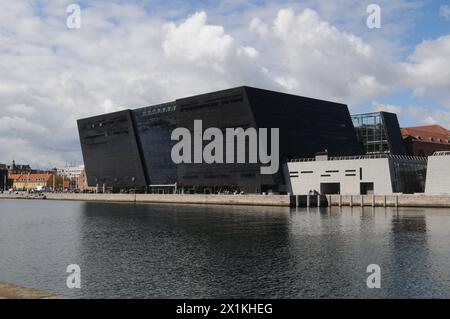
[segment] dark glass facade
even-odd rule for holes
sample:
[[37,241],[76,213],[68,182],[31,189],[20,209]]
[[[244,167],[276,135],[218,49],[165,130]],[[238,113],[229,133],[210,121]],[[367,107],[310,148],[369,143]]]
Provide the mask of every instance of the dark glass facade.
[[288,94],[253,88],[245,88],[248,98],[249,104],[258,127],[278,127],[280,131],[280,157],[283,162],[288,158],[313,157],[319,152],[327,151],[329,156],[359,155],[362,151],[357,139],[347,105]]
[[[116,188],[178,183],[179,188],[195,192],[239,191],[254,193],[269,191],[283,191],[283,179],[281,165],[289,158],[314,157],[317,152],[327,151],[330,156],[359,155],[363,150],[358,142],[347,105],[248,87],[240,87],[226,90],[179,99],[174,102],[104,115],[78,121],[83,154],[89,186],[105,183]],[[194,135],[194,120],[202,120],[203,131],[210,127],[219,128],[225,133],[226,128],[267,128],[269,132],[271,128],[279,128],[279,172],[272,175],[260,175],[261,163],[248,163],[248,139],[245,140],[247,152],[244,163],[238,163],[236,149],[233,163],[183,163],[176,165],[171,159],[171,151],[174,144],[170,137],[173,130],[178,127],[187,128]],[[135,176],[137,181],[130,183],[130,176]],[[126,130],[127,134],[113,134]],[[107,129],[98,123],[107,123]],[[204,146],[210,142],[202,142]]]
[[[209,127],[215,127],[220,129],[225,133],[226,128],[241,128],[257,127],[254,116],[250,107],[244,88],[236,88],[177,100],[178,112],[178,127],[185,127],[194,135],[194,120],[202,120],[203,130]],[[257,193],[266,190],[275,183],[273,176],[260,174],[260,164],[249,164],[248,157],[246,155],[246,164],[237,163],[236,143],[235,142],[234,163],[218,163],[208,164],[184,163],[177,165],[178,181],[180,186],[196,191],[243,191]],[[245,142],[248,150],[248,141]],[[209,142],[203,142],[204,146]]]
[[176,103],[167,103],[164,104],[146,107],[132,111],[134,123],[137,133],[137,138],[141,153],[144,168],[149,185],[175,183],[177,180],[176,166],[171,159],[171,150],[174,144],[171,140],[171,133],[176,127]]
[[362,146],[365,154],[378,154],[401,155],[406,155],[398,120],[396,114],[385,112],[377,112],[373,113],[353,115],[352,118],[359,142]]
[[425,190],[426,175],[427,167],[427,162],[426,158],[418,158],[412,157],[407,160],[398,159],[398,158],[390,161],[390,167],[392,179],[392,186],[393,192],[399,192],[412,194],[415,193],[423,193]]

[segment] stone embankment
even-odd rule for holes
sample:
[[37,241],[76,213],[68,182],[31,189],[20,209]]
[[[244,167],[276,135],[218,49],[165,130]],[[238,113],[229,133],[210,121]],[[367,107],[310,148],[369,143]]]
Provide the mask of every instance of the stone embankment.
[[239,205],[262,206],[291,206],[292,201],[290,196],[286,195],[233,195],[181,194],[93,194],[71,193],[46,193],[42,196],[23,194],[6,194],[0,194],[0,199],[37,199],[60,200],[91,201],[116,202],[129,202],[152,203],[183,204],[203,204],[226,205]]
[[0,299],[61,299],[58,296],[51,293],[46,292],[34,289],[21,287],[13,284],[5,283],[0,282]]
[[[303,195],[299,196],[279,195],[257,195],[253,194],[235,195],[189,194],[91,194],[69,193],[46,193],[42,195],[30,194],[9,194],[5,193],[0,195],[0,199],[36,199],[59,200],[84,201],[115,202],[161,203],[172,204],[194,204],[227,205],[265,206],[302,207],[312,207],[317,206],[317,195]],[[433,207],[450,208],[450,195],[399,194],[393,194],[389,195],[320,195],[320,206],[362,206],[385,207]]]

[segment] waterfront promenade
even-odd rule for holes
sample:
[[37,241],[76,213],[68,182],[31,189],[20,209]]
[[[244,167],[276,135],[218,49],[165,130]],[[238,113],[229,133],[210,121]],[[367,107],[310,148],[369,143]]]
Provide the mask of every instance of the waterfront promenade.
[[[119,202],[155,203],[176,204],[193,204],[226,205],[267,206],[272,206],[291,207],[300,206],[305,207],[309,201],[311,207],[317,206],[317,195],[310,195],[308,200],[306,195],[299,196],[279,195],[258,195],[254,194],[236,195],[192,194],[93,194],[71,193],[46,193],[42,196],[34,194],[18,193],[20,194],[0,194],[0,199],[36,199],[82,201]],[[401,207],[425,207],[450,208],[450,195],[399,194],[392,195],[321,195],[320,206],[346,206]]]
[[[52,200],[65,200],[88,201],[119,202],[159,203],[176,204],[199,204],[222,205],[236,205],[259,206],[280,206],[289,207],[292,203],[291,197],[286,195],[228,195],[192,194],[94,194],[72,193],[45,193],[45,199]],[[0,199],[41,199],[44,197],[33,194],[18,193],[20,194],[0,194]]]

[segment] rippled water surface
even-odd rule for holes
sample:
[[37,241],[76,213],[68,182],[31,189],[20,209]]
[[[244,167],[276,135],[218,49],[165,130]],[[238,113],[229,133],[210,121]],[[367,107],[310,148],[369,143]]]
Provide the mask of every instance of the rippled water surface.
[[[297,209],[260,207],[130,204],[58,201],[0,200],[0,280],[53,292],[69,297],[184,298],[306,298],[329,297],[450,298],[450,210],[441,209],[404,208],[400,209],[368,208],[325,208]],[[66,266],[77,263],[81,268],[82,289],[71,290],[66,287]],[[366,283],[368,264],[378,264],[381,268],[381,289],[368,289]]]

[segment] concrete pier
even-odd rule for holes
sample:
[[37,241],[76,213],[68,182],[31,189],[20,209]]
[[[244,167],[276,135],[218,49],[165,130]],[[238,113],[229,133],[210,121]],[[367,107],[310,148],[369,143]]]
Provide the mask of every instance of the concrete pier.
[[395,194],[391,195],[363,195],[359,196],[343,195],[329,195],[327,199],[331,201],[330,206],[350,206],[354,205],[363,207],[367,206],[376,207],[425,207],[446,208],[450,208],[450,195],[435,195],[413,194]]
[[62,299],[56,295],[47,292],[41,291],[34,289],[21,287],[16,285],[0,282],[0,299]]

